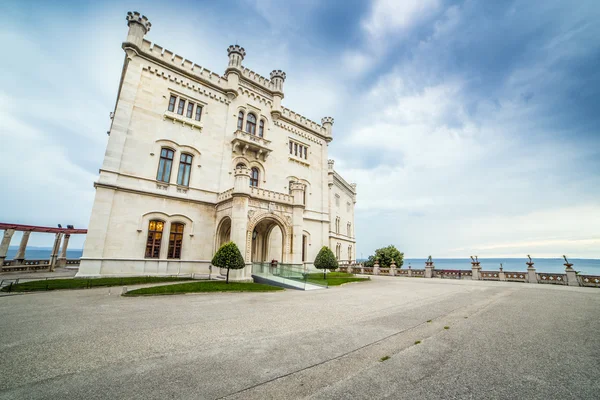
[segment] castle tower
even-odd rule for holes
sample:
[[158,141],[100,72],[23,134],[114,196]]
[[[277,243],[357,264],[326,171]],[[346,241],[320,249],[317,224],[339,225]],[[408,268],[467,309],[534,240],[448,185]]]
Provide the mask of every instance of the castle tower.
[[325,117],[321,119],[321,122],[323,126],[326,130],[326,134],[331,138],[332,138],[332,126],[334,122],[334,118],[332,117]]
[[145,35],[149,32],[151,25],[147,17],[142,15],[139,12],[135,11],[133,12],[128,12],[126,18],[128,24],[129,30],[126,42],[133,44],[141,48],[142,42]]
[[281,70],[273,70],[270,74],[270,78],[272,82],[274,87],[273,100],[274,98],[272,111],[271,113],[274,119],[278,119],[281,115],[281,102],[284,96],[283,93],[283,84],[286,78],[286,74]]

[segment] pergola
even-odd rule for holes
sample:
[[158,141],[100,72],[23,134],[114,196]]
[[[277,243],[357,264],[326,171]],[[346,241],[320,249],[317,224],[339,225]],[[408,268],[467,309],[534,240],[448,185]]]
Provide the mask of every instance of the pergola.
[[[64,267],[68,264],[79,264],[79,260],[75,260],[67,262],[66,256],[69,239],[71,234],[87,234],[87,229],[76,229],[70,225],[66,228],[60,227],[48,227],[6,223],[0,223],[0,230],[5,230],[0,245],[0,265],[3,271],[35,269],[43,269],[48,268],[49,272],[53,270],[55,266],[60,266]],[[52,233],[56,234],[50,260],[25,260],[26,248],[31,232]],[[23,236],[16,254],[13,260],[5,260],[13,235],[15,231],[23,231]],[[61,239],[63,240],[62,249],[60,245]]]

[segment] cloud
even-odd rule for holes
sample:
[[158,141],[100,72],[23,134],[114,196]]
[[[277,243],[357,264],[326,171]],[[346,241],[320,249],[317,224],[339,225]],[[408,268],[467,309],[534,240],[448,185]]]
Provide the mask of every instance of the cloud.
[[390,0],[377,0],[373,2],[372,9],[369,16],[364,20],[362,25],[366,32],[374,39],[381,39],[385,36],[391,34],[398,34],[411,28],[433,14],[441,5],[440,0],[406,0],[402,1]]

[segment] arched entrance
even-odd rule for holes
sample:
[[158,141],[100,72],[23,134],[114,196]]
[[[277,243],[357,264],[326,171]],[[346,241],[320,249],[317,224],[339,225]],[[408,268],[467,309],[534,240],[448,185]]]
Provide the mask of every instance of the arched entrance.
[[220,222],[217,228],[216,243],[216,247],[215,251],[219,249],[222,245],[230,241],[231,235],[231,219],[228,217],[224,217]]
[[255,214],[248,223],[247,228],[247,235],[246,260],[253,262],[268,262],[275,260],[281,263],[287,263],[291,262],[291,242],[292,230],[290,217],[284,217],[272,212],[264,212]]
[[273,260],[276,260],[283,263],[284,237],[283,232],[278,223],[271,219],[263,219],[253,228],[252,237],[251,262],[269,262]]

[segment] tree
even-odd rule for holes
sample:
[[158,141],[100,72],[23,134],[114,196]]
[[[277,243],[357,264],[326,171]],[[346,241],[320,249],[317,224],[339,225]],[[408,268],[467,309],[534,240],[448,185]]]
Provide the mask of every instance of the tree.
[[404,253],[397,250],[395,246],[389,244],[389,246],[375,250],[375,254],[370,256],[369,257],[365,264],[366,267],[373,267],[375,259],[378,259],[381,267],[385,268],[389,268],[391,264],[392,259],[395,261],[398,268],[401,268],[403,264]]
[[323,270],[324,278],[326,280],[326,269],[333,270],[338,269],[338,262],[333,253],[327,246],[323,246],[317,255],[314,262],[314,266],[319,269]]
[[237,246],[234,242],[228,242],[221,246],[216,253],[211,262],[215,267],[227,269],[227,274],[226,283],[229,283],[229,269],[241,269],[245,267],[244,259],[241,254]]

